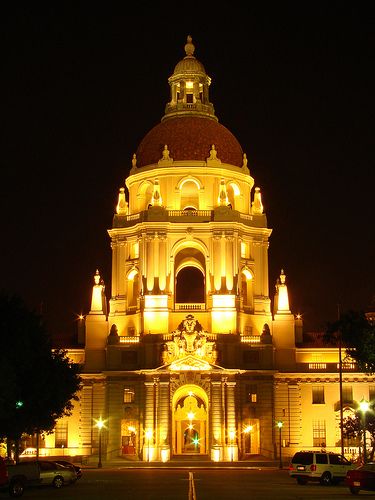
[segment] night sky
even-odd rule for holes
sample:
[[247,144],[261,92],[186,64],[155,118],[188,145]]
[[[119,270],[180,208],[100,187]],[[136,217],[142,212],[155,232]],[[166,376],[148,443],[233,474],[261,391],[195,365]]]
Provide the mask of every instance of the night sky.
[[89,312],[94,271],[98,268],[110,294],[111,252],[107,230],[111,227],[119,190],[130,170],[131,158],[143,136],[160,121],[169,97],[168,78],[184,55],[185,36],[192,35],[196,55],[212,79],[210,98],[220,122],[236,136],[248,158],[250,171],[261,191],[269,225],[273,230],[270,240],[270,294],[273,299],[275,282],[282,268],[286,272],[292,312],[303,314],[306,330],[318,330],[337,317],[337,304],[342,309],[366,310],[375,292],[374,247],[374,47],[374,3],[356,2],[349,7],[343,2],[285,2],[249,6],[247,12],[230,5],[220,13],[191,4],[179,12],[165,4],[139,3],[139,12],[131,15],[122,9],[78,3],[71,8],[45,4],[41,9],[16,2],[1,13],[2,58],[1,211],[1,289],[22,296],[31,307],[42,311],[52,335],[73,337],[76,314]]

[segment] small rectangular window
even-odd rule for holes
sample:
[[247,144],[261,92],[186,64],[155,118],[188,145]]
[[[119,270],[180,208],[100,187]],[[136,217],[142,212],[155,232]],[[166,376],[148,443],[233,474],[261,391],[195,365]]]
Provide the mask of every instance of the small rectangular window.
[[134,388],[130,387],[125,387],[124,389],[123,402],[126,403],[133,403],[135,399],[135,393]]
[[312,389],[312,404],[323,404],[325,403],[324,396],[324,386],[313,386]]
[[314,447],[325,448],[326,446],[326,424],[324,420],[315,420],[317,421],[313,421],[313,445]]
[[57,422],[55,429],[55,447],[58,448],[66,448],[68,445],[68,423],[67,421],[63,421],[61,422]]
[[252,403],[256,403],[257,401],[257,385],[255,384],[249,384],[251,385],[247,385],[247,401],[251,402]]

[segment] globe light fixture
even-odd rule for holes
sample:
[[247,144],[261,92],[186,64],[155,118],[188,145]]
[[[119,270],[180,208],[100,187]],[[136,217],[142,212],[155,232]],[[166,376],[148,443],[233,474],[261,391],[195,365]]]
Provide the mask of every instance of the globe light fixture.
[[366,461],[366,456],[367,452],[366,447],[366,414],[369,409],[369,402],[364,399],[363,398],[359,405],[361,413],[362,413],[363,431],[363,462],[365,465]]
[[104,422],[101,417],[96,421],[96,422],[95,426],[98,428],[99,440],[98,459],[98,468],[102,468],[102,430],[104,426]]

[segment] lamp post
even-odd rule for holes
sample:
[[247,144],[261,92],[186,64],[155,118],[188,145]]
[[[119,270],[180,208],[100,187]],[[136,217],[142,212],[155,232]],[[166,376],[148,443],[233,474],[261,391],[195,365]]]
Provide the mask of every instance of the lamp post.
[[363,399],[362,400],[359,405],[360,407],[360,411],[362,412],[363,424],[363,462],[365,465],[366,461],[366,413],[369,409],[369,402]]
[[97,420],[96,425],[97,429],[98,427],[99,439],[98,459],[98,468],[102,468],[102,429],[104,426],[104,422],[100,416],[99,420]]
[[279,420],[277,423],[277,427],[279,428],[279,468],[282,469],[282,433],[283,421]]

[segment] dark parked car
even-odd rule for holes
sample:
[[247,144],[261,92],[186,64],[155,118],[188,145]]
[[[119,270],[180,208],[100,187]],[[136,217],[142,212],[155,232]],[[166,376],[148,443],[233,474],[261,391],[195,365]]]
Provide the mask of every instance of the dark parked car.
[[370,462],[360,466],[355,469],[348,471],[346,476],[345,483],[349,488],[350,492],[353,494],[358,494],[360,490],[375,491],[375,462]]
[[82,477],[82,472],[81,467],[69,461],[57,459],[59,460],[55,460],[55,462],[74,471],[75,471],[78,480],[79,479]]
[[[60,488],[66,484],[71,484],[77,481],[77,476],[74,471],[52,461],[42,460],[38,461],[35,460],[31,461],[27,461],[12,465],[8,465],[7,468],[10,486],[13,485],[21,485],[23,488],[31,486],[36,486],[51,485],[56,488]],[[19,494],[15,495],[10,496],[19,496]]]

